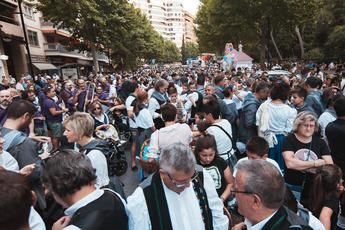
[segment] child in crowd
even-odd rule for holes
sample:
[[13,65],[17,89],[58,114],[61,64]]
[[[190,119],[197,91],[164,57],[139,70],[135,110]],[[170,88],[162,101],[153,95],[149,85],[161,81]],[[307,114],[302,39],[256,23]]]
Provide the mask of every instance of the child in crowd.
[[228,166],[226,161],[222,158],[218,156],[216,142],[214,136],[210,135],[208,135],[199,138],[196,142],[195,148],[194,152],[197,160],[197,163],[203,166],[209,173],[213,179],[215,183],[216,189],[219,196],[223,202],[227,201],[231,194],[231,189],[234,183],[233,180],[234,180],[229,166]]
[[291,102],[293,106],[297,111],[297,113],[299,113],[305,111],[309,111],[314,112],[313,108],[304,102],[308,94],[307,90],[300,86],[296,86],[291,92]]
[[[248,142],[246,146],[246,149],[247,157],[240,159],[237,163],[237,164],[242,161],[249,160],[255,160],[260,159],[265,160],[271,163],[281,171],[279,166],[277,162],[272,159],[268,158],[269,147],[267,142],[264,138],[257,136],[253,136]],[[236,176],[237,170],[236,166],[235,164],[233,175]]]

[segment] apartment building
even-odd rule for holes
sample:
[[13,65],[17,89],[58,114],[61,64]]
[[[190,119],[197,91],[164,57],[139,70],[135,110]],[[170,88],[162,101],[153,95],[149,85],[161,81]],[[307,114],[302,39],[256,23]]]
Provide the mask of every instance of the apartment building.
[[192,14],[187,11],[184,11],[184,29],[185,27],[184,34],[185,42],[188,42],[197,43],[197,39],[195,31],[195,18]]
[[[37,1],[22,0],[22,10],[24,18],[24,23],[28,41],[33,70],[35,74],[42,73],[52,74],[54,73],[61,74],[66,77],[76,77],[76,75],[85,74],[93,70],[92,55],[88,52],[80,52],[79,50],[71,49],[69,46],[71,39],[71,34],[65,30],[55,28],[51,22],[47,22],[43,20],[43,16],[41,12],[35,10],[34,5]],[[0,0],[0,59],[7,59],[5,60],[0,60],[0,76],[13,76],[18,79],[21,76],[29,71],[28,65],[29,61],[27,52],[25,45],[24,35],[19,13],[19,8],[17,0]],[[103,54],[96,54],[101,68],[109,63],[108,57]]]
[[179,0],[129,0],[135,7],[140,9],[147,17],[151,24],[154,28],[164,39],[168,39],[174,42],[178,47],[182,47],[182,43],[183,37],[188,38],[187,40],[192,42],[196,42],[196,38],[194,30],[194,19],[193,15],[183,9],[183,1]]
[[7,76],[11,75],[18,78],[24,73],[28,71],[27,60],[25,50],[25,46],[23,30],[21,26],[19,14],[18,2],[15,0],[0,0],[0,76]]

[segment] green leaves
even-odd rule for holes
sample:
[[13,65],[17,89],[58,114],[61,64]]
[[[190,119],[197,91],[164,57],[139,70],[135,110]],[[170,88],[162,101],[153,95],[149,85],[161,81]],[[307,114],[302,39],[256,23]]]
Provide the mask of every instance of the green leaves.
[[144,15],[125,0],[76,0],[72,1],[66,0],[41,0],[37,6],[38,10],[42,11],[45,20],[53,22],[57,27],[66,29],[71,32],[72,38],[79,39],[81,43],[78,48],[90,50],[90,44],[95,44],[99,51],[106,50],[110,50],[111,59],[118,63],[122,59],[127,67],[135,66],[138,59],[157,59],[161,61],[177,61],[180,56],[179,51],[175,44],[169,41],[165,42],[161,36],[154,30],[150,23]]

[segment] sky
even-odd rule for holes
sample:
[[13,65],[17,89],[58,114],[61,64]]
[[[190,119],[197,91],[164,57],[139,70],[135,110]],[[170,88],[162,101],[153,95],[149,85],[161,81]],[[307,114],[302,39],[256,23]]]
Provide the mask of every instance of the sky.
[[183,2],[184,6],[185,10],[186,10],[194,15],[196,15],[198,8],[199,4],[200,4],[199,0],[186,0],[184,1]]

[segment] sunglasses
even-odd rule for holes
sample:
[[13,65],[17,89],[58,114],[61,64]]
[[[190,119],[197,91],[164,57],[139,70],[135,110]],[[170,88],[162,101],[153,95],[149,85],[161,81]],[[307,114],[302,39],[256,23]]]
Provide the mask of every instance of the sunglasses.
[[99,107],[95,107],[93,110],[93,111],[97,110],[101,110],[103,108]]

